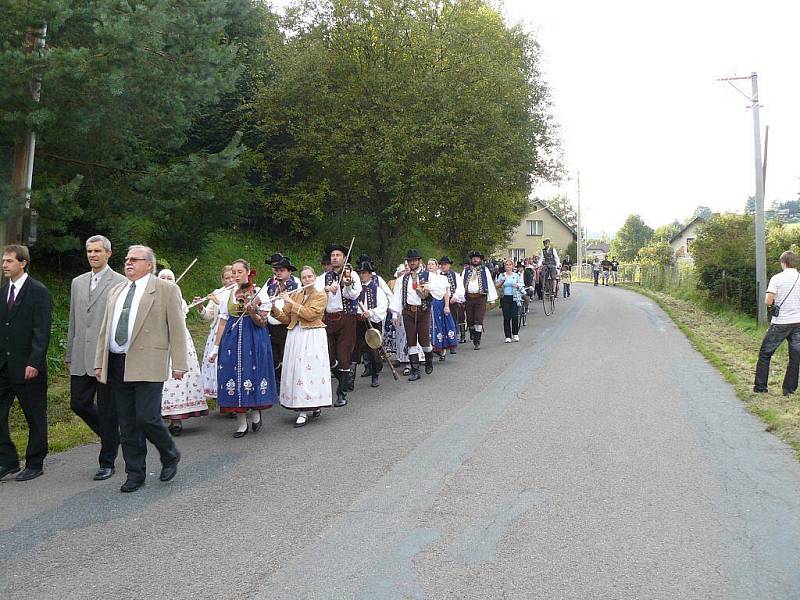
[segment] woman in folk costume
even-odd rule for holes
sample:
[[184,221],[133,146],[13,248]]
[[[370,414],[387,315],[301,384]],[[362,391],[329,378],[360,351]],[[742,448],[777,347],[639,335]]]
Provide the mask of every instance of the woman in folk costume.
[[[393,350],[397,358],[398,362],[404,366],[403,375],[408,376],[411,372],[411,355],[417,356],[420,361],[424,361],[424,353],[421,347],[417,344],[408,349],[407,345],[407,341],[402,314],[397,315],[397,325],[395,328],[392,318],[387,318],[387,324],[390,331],[393,332],[394,346]],[[398,265],[395,274],[395,280],[394,285],[397,286],[405,274],[410,272],[408,262]]]
[[311,266],[304,266],[300,273],[301,288],[294,291],[281,293],[282,307],[273,304],[271,316],[288,327],[281,372],[280,404],[285,408],[299,412],[294,427],[303,427],[310,417],[320,417],[321,409],[332,406],[331,376],[328,351],[328,343],[323,318],[327,304],[327,294],[315,288],[316,274]]
[[[215,290],[208,296],[208,301],[203,307],[199,309],[199,313],[203,320],[211,322],[209,334],[205,345],[201,370],[203,390],[206,397],[217,398],[217,365],[209,363],[208,359],[214,348],[219,318],[219,308],[221,296],[235,285],[231,265],[224,265],[221,276],[223,287]],[[200,301],[201,297],[195,297],[194,302]]]
[[[203,391],[201,373],[196,351],[192,337],[187,327],[186,333],[187,345],[187,358],[188,370],[180,380],[173,378],[170,371],[170,378],[163,384],[161,413],[164,419],[169,421],[168,428],[172,436],[179,436],[182,432],[182,421],[191,417],[208,415],[209,411]],[[162,269],[157,277],[168,281],[175,282],[175,275],[170,269]],[[185,301],[181,299],[185,315],[189,312]]]
[[451,313],[450,302],[450,288],[448,278],[439,273],[439,264],[436,259],[430,258],[427,263],[428,277],[431,300],[431,341],[433,348],[433,352],[439,356],[439,360],[444,362],[447,352],[457,348],[457,336],[455,322]]
[[220,318],[214,350],[209,358],[210,362],[218,364],[218,405],[222,413],[236,413],[238,427],[232,436],[239,439],[247,434],[249,421],[254,433],[259,431],[263,424],[260,410],[270,408],[277,403],[277,395],[270,338],[266,324],[271,305],[271,301],[266,291],[255,288],[253,282],[255,271],[251,271],[249,263],[241,258],[232,263],[234,276],[237,286],[221,297]]

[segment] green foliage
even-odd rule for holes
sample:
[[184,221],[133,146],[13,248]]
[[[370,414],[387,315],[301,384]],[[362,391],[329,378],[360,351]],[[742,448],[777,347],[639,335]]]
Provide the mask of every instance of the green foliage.
[[679,221],[676,220],[671,223],[657,227],[653,232],[652,241],[656,242],[663,241],[669,243],[672,238],[684,227]]
[[622,227],[617,233],[611,245],[611,254],[617,256],[620,261],[634,261],[640,249],[649,243],[653,235],[653,230],[647,226],[639,215],[632,214],[628,216]]
[[641,248],[637,255],[638,261],[643,264],[649,265],[670,266],[673,262],[673,250],[669,243],[665,241],[651,241],[648,245]]
[[756,307],[754,220],[752,216],[732,214],[728,213],[711,217],[699,231],[692,248],[695,269],[701,286],[707,290],[712,300],[733,306],[750,313],[754,312]]
[[767,257],[767,267],[768,275],[772,275],[781,271],[780,256],[784,251],[791,250],[800,256],[800,226],[794,225],[785,225],[777,221],[770,221],[767,225],[767,239],[766,243]]
[[573,229],[577,231],[577,213],[571,201],[565,196],[561,195],[557,195],[546,202],[547,206]]
[[355,212],[374,238],[376,258],[387,263],[401,252],[401,233],[415,226],[459,256],[472,246],[487,249],[500,245],[526,211],[532,180],[555,175],[553,127],[550,120],[548,95],[539,72],[539,49],[534,39],[520,29],[507,27],[498,11],[482,0],[405,0],[324,0],[298,3],[283,25],[293,34],[273,54],[271,79],[261,84],[253,109],[263,141],[258,176],[271,193],[263,198],[265,211],[290,231],[306,236],[322,225],[323,215],[335,214],[340,240],[356,233],[341,216]]

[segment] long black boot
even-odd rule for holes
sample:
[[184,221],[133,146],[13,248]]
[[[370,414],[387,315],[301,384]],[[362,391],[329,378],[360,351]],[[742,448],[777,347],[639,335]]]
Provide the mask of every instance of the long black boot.
[[466,323],[460,323],[459,326],[459,330],[460,336],[459,343],[462,344],[466,343],[466,332],[467,328]]
[[474,328],[469,328],[469,335],[470,341],[474,341],[474,338],[475,332]]
[[427,375],[432,374],[433,370],[433,351],[424,352],[425,356],[425,371]]
[[474,350],[479,350],[480,348],[481,339],[482,333],[481,331],[474,331],[473,334],[473,340]]
[[344,407],[347,403],[346,390],[349,377],[349,373],[337,369],[336,376],[338,382],[337,391],[337,396],[336,400],[333,404],[334,407]]
[[362,360],[364,367],[363,373],[361,375],[362,378],[369,377],[372,372],[372,368],[371,364],[372,362],[371,358],[371,354],[365,352],[362,356]]
[[354,391],[354,386],[356,373],[357,365],[356,363],[350,363],[350,371],[346,373],[347,377],[346,384],[347,384],[346,391]]
[[408,381],[418,381],[421,377],[420,372],[419,359],[418,354],[414,353],[409,357],[410,361],[411,371]]

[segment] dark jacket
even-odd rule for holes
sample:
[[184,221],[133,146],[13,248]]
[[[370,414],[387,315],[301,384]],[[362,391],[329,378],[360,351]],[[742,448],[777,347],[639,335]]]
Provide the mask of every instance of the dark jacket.
[[[51,299],[49,291],[42,283],[29,276],[16,296],[15,302],[9,314],[6,300],[9,288],[8,282],[0,290],[0,369],[7,364],[9,377],[11,383],[47,383],[47,353],[51,332]],[[26,366],[31,366],[39,370],[37,378],[26,382],[24,378]]]

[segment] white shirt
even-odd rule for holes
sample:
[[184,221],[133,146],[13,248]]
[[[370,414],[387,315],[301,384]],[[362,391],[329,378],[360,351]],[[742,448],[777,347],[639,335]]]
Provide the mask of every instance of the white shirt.
[[[403,309],[403,282],[406,276],[405,274],[399,276],[395,283],[394,292],[390,307],[392,312],[395,317],[399,317]],[[413,277],[408,276],[406,286],[406,304],[412,306],[421,306],[422,300],[413,288]]]
[[[112,353],[119,354],[124,354],[128,352],[139,304],[152,275],[149,274],[133,282],[127,281],[126,285],[119,294],[115,304],[109,339],[109,349]],[[126,343],[123,346],[116,343],[115,338],[117,327],[128,292],[132,283],[136,286],[130,309],[128,321],[128,334]]]
[[[342,295],[347,299],[356,301],[359,299],[362,289],[360,280],[355,272],[353,272],[351,285],[346,287],[339,286],[335,294],[327,291],[327,303],[326,312],[331,313],[337,313],[344,310],[343,306]],[[325,283],[325,273],[317,277],[315,287],[320,291],[324,291]]]
[[[483,266],[484,271],[486,275],[487,287],[489,288],[486,290],[487,296],[487,302],[491,302],[496,301],[498,297],[497,292],[493,284],[493,279],[491,273],[487,267]],[[480,276],[480,271],[476,272],[474,271],[470,274],[472,275],[468,280],[466,292],[473,294],[480,293],[480,285],[478,279]],[[463,282],[463,273],[461,278]]]
[[14,290],[14,295],[15,301],[19,297],[19,293],[27,279],[29,275],[24,271],[21,276],[14,282],[12,281],[9,287],[6,300],[7,305],[10,298],[11,292],[11,287],[13,284]]
[[[223,293],[220,299],[220,305],[219,318],[227,320],[230,316],[228,309],[228,305],[231,295],[237,291],[236,287],[233,288]],[[265,314],[270,312],[272,305],[266,286],[265,288],[258,290],[257,295],[261,302],[258,312],[262,314]]]
[[449,288],[449,281],[446,276],[435,273],[429,272],[429,288],[431,297],[437,300],[442,300],[445,296]]
[[[451,270],[451,271],[455,276],[456,285],[456,289],[453,293],[451,290],[451,295],[450,302],[463,303],[465,302],[465,292],[463,284],[463,275]],[[441,275],[447,278],[446,273]],[[449,279],[447,282],[449,287]]]
[[780,315],[772,318],[771,323],[778,325],[800,323],[800,282],[798,279],[798,270],[794,268],[788,268],[773,276],[770,280],[766,291],[775,295],[774,302],[776,306],[780,305]]
[[100,280],[109,269],[107,264],[102,270],[96,273],[93,272],[91,277],[90,290],[93,291],[96,289],[100,281]]
[[[557,252],[555,248],[552,248],[553,256],[555,260],[556,264],[555,267],[560,268],[561,267],[561,263]],[[544,253],[543,251],[541,255],[536,266],[541,267],[543,263],[544,259]]]
[[[367,308],[371,312],[369,320],[377,324],[381,323],[385,320],[389,307],[389,301],[382,289],[379,281],[376,296],[376,307],[371,309]],[[358,314],[363,314],[362,304],[360,301],[358,310]]]

